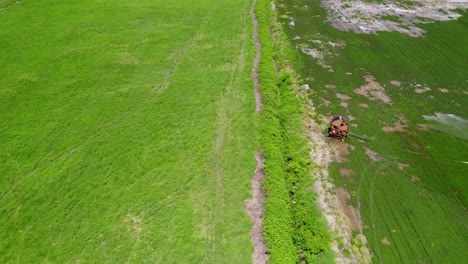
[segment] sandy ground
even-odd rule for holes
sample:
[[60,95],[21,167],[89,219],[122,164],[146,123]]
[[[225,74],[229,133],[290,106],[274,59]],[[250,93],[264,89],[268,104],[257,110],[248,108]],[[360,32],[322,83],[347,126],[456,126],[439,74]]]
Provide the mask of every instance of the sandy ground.
[[375,33],[379,31],[397,31],[408,35],[414,37],[422,36],[426,31],[419,27],[416,24],[426,23],[430,23],[434,21],[446,21],[458,19],[461,15],[454,10],[459,9],[468,9],[468,1],[460,0],[413,0],[410,5],[408,1],[387,0],[383,3],[369,3],[368,1],[356,0],[321,0],[322,6],[328,10],[328,22],[332,24],[335,28],[346,31],[350,30],[357,33],[368,34]]

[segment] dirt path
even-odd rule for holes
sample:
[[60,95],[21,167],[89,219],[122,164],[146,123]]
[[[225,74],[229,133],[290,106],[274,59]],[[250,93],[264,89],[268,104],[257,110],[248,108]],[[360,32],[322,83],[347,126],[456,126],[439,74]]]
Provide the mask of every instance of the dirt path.
[[253,222],[253,226],[250,232],[251,239],[254,247],[254,252],[252,256],[253,263],[258,264],[267,262],[269,257],[266,253],[266,246],[263,240],[262,216],[264,205],[263,201],[265,197],[261,189],[261,183],[265,177],[263,173],[263,156],[261,152],[256,152],[255,157],[257,165],[254,175],[251,181],[252,183],[252,199],[246,202],[246,208],[250,215]]
[[[268,254],[266,252],[266,246],[263,239],[263,234],[262,217],[264,206],[264,200],[265,196],[261,189],[262,182],[265,177],[263,172],[264,160],[262,152],[255,152],[256,166],[254,175],[251,181],[252,185],[252,199],[246,201],[246,208],[253,222],[253,226],[250,232],[251,239],[254,247],[254,251],[252,257],[253,263],[258,264],[262,264],[267,262],[269,258]],[[263,109],[263,105],[260,88],[258,73],[259,64],[261,56],[261,46],[258,35],[258,22],[254,12],[258,0],[254,0],[249,14],[251,18],[253,26],[253,37],[256,47],[256,54],[253,67],[252,74],[254,85],[254,89],[256,105],[256,113],[260,114]]]
[[254,0],[250,11],[250,15],[253,25],[253,39],[255,43],[256,47],[256,54],[255,58],[252,72],[252,76],[254,83],[254,88],[256,103],[256,113],[259,114],[263,109],[263,103],[261,94],[260,90],[260,86],[258,74],[258,70],[261,56],[261,52],[262,48],[258,35],[258,22],[254,12],[255,7],[257,3],[257,0]]

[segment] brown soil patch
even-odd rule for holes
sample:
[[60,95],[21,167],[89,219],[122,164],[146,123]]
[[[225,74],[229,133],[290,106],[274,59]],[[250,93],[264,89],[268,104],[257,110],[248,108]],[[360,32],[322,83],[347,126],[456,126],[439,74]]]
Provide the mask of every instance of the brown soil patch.
[[349,169],[345,169],[343,168],[339,170],[341,171],[340,172],[341,176],[349,176],[353,174],[353,171]]
[[[262,264],[267,263],[269,256],[266,252],[266,245],[263,239],[263,234],[262,215],[264,207],[264,201],[265,197],[262,191],[261,186],[262,182],[265,177],[263,172],[264,164],[264,159],[262,153],[256,151],[255,155],[256,163],[256,167],[254,175],[251,181],[252,185],[252,199],[247,201],[246,202],[246,208],[252,220],[253,224],[250,234],[254,249],[252,256],[253,263],[258,264]],[[263,102],[260,89],[259,74],[258,70],[261,56],[262,47],[259,38],[259,33],[258,22],[254,10],[258,0],[253,0],[249,13],[253,26],[253,38],[256,48],[256,54],[252,71],[252,76],[254,84],[254,90],[256,105],[256,113],[259,114],[263,111]]]
[[333,146],[335,151],[334,150],[333,160],[339,163],[343,163],[348,161],[348,159],[346,157],[346,155],[350,153],[350,150],[354,150],[356,148],[355,147],[346,143],[340,141],[334,140],[333,144],[331,145]]
[[426,125],[422,124],[418,124],[417,127],[419,130],[426,131],[430,130],[430,128]]
[[325,85],[326,88],[331,89],[335,89],[336,87],[337,86],[332,84],[329,84]]
[[328,69],[328,72],[334,72],[333,67],[330,65],[322,65],[323,68]]
[[393,84],[392,85],[400,87],[401,86],[401,82],[394,80],[393,80],[389,82],[391,83],[389,84]]
[[344,94],[338,94],[340,93],[336,94],[336,97],[342,100],[347,100],[352,99],[352,98]]
[[367,84],[362,86],[359,88],[354,90],[353,92],[360,95],[364,96],[370,99],[371,100],[379,100],[385,103],[389,103],[391,102],[391,98],[385,93],[385,88],[375,81],[375,76],[374,78],[372,75],[368,75],[364,77]]
[[419,182],[420,181],[420,177],[419,177],[416,175],[411,175],[411,181],[415,182]]
[[373,151],[366,147],[364,147],[366,155],[370,158],[368,159],[370,159],[374,161],[378,161],[381,160],[380,156],[376,153],[378,152]]
[[449,90],[445,88],[438,88],[439,91],[443,93],[449,93]]
[[399,170],[403,170],[409,166],[409,164],[398,163],[397,166]]
[[365,109],[369,108],[369,105],[365,103],[360,103],[359,106],[363,108],[367,108]]
[[348,103],[344,102],[341,102],[341,105],[345,108],[349,107],[348,106]]
[[340,205],[340,206],[347,217],[350,221],[350,226],[353,230],[357,231],[361,230],[362,226],[362,222],[359,210],[358,210],[352,206],[347,204],[347,202],[350,198],[349,194],[345,189],[341,188],[337,188],[336,191],[336,195],[339,201]]
[[331,105],[331,101],[327,100],[323,98],[319,98],[322,100],[323,104],[327,105],[327,106]]
[[426,92],[431,91],[431,88],[427,87],[423,87],[425,88],[419,88],[415,89],[415,92],[418,93],[422,93]]
[[382,128],[383,131],[387,133],[390,132],[408,132],[406,123],[408,122],[404,116],[400,116],[398,120],[396,122],[393,127],[386,126]]
[[390,132],[396,132],[394,131],[400,132],[404,132],[408,131],[406,129],[406,125],[398,124],[397,124],[393,127],[383,127],[382,130],[387,133]]
[[423,149],[424,147],[424,146],[415,141],[412,141],[411,144],[412,146],[419,149]]

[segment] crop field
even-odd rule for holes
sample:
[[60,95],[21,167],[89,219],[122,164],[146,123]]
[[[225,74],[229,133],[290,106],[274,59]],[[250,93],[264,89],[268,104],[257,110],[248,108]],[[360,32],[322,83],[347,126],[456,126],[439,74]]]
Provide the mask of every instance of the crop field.
[[222,1],[210,0],[166,1],[162,0],[101,1],[25,1],[0,1],[0,263],[250,263],[253,248],[249,235],[252,223],[245,209],[245,200],[251,197],[251,181],[255,168],[254,153],[257,147],[255,103],[251,73],[255,53],[249,12],[253,1],[241,0]]
[[[313,102],[316,113],[315,120],[320,123],[324,134],[332,116],[344,115],[351,125],[351,137],[342,142],[330,138],[327,145],[333,155],[329,168],[334,184],[339,188],[335,191],[345,202],[348,213],[360,216],[352,222],[353,233],[365,235],[373,263],[464,263],[468,258],[467,222],[468,158],[468,59],[468,19],[466,8],[460,7],[442,12],[451,17],[444,21],[433,21],[431,17],[417,18],[397,15],[380,1],[343,1],[342,8],[351,10],[353,3],[361,2],[361,13],[354,13],[351,19],[339,16],[347,13],[330,9],[331,1],[276,0],[276,8],[281,22],[289,37],[292,49],[296,50],[294,64],[302,79],[303,87]],[[387,22],[375,22],[363,12],[362,4],[372,11],[378,10]],[[393,1],[395,5],[402,4],[402,10],[421,7],[418,1]],[[350,257],[351,247],[340,244],[344,258]],[[401,24],[392,24],[387,21],[404,21]],[[388,27],[374,28],[375,24]],[[430,10],[421,14],[432,14]]]

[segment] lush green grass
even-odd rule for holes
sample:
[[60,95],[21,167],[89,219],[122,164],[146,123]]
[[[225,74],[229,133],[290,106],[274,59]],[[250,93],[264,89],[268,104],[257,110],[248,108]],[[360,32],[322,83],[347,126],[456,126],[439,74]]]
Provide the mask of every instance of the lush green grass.
[[311,164],[308,158],[309,154],[306,139],[302,136],[304,127],[303,99],[295,93],[296,85],[290,72],[286,71],[289,66],[287,62],[290,50],[284,47],[285,36],[276,19],[276,13],[271,8],[271,1],[259,1],[256,11],[259,23],[259,38],[262,44],[262,55],[259,68],[260,83],[264,105],[260,123],[260,139],[265,160],[265,179],[263,183],[263,189],[266,195],[263,221],[264,229],[264,238],[267,245],[271,263],[329,263],[333,257],[330,248],[331,236],[322,216],[315,202],[315,194],[312,189]]
[[251,39],[251,23],[248,16],[251,1],[241,0],[225,2],[211,0],[195,1],[23,1],[0,10],[0,139],[0,263],[69,263],[73,262],[92,263],[246,263],[251,260],[252,246],[248,235],[251,223],[244,207],[244,200],[250,197],[250,181],[255,165],[253,153],[256,148],[254,105],[251,71],[254,51]]
[[[468,66],[466,57],[468,53],[467,38],[468,18],[465,12],[460,20],[422,25],[428,32],[423,38],[412,38],[396,32],[362,35],[336,30],[324,21],[326,13],[317,2],[303,1],[278,1],[286,5],[278,5],[293,46],[303,45],[330,53],[325,56],[324,64],[333,66],[333,73],[317,64],[316,60],[304,55],[295,62],[304,79],[313,91],[311,95],[318,113],[324,116],[341,115],[354,117],[352,132],[365,136],[372,141],[363,141],[355,137],[346,143],[355,148],[347,157],[348,163],[333,163],[331,170],[335,183],[348,189],[352,196],[352,204],[360,207],[366,233],[375,262],[391,263],[404,262],[460,263],[468,257],[465,249],[468,244],[465,237],[467,220],[466,213],[468,183],[466,179],[468,144],[465,137],[435,130],[421,130],[417,125],[429,123],[422,116],[438,113],[455,114],[467,120],[466,106],[468,102],[466,77]],[[364,76],[371,74],[385,89],[393,103],[387,104],[367,98],[352,92],[365,83]],[[383,132],[383,126],[393,127],[399,119],[407,127],[405,132]],[[373,162],[365,153],[366,148],[376,152],[381,158]],[[352,97],[345,108],[341,100],[336,97],[338,93]],[[316,44],[311,40],[341,44],[336,46]],[[341,169],[352,170],[351,176],[345,177],[340,174]],[[430,91],[417,93],[415,89],[429,87]],[[294,18],[295,26],[291,29],[288,16]],[[390,84],[394,80],[401,82],[400,86]],[[327,84],[336,85],[335,89],[326,88]],[[358,104],[367,104],[370,108],[364,108]],[[324,100],[330,101],[332,105],[326,105]]]

